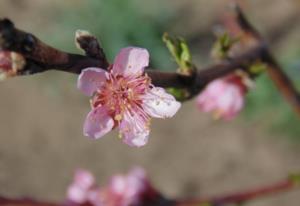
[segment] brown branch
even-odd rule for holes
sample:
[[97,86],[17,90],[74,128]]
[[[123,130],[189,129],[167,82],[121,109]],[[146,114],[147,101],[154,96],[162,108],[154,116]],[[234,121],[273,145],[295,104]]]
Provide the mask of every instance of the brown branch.
[[25,199],[27,198],[21,199],[12,199],[1,197],[0,198],[0,205],[3,206],[62,206],[62,204],[56,204],[44,202],[41,202],[30,199]]
[[[193,97],[201,91],[210,81],[228,74],[238,69],[242,69],[246,71],[253,62],[260,60],[269,64],[268,73],[286,99],[292,104],[300,116],[300,101],[299,94],[291,81],[272,56],[262,38],[255,28],[251,25],[239,7],[235,3],[234,7],[235,11],[235,21],[243,31],[256,40],[257,44],[253,45],[241,54],[230,59],[203,69],[190,75],[186,75],[173,72],[162,72],[155,70],[147,69],[146,72],[151,78],[154,85],[164,87],[170,87],[187,89],[190,93],[189,98]],[[64,52],[47,45],[31,34],[20,30],[16,29],[11,21],[6,18],[0,21],[0,49],[18,52],[26,58],[26,64],[24,68],[18,71],[18,75],[24,75],[33,74],[50,70],[56,70],[79,74],[84,68],[91,67],[98,67],[106,69],[109,65],[102,48],[95,37],[89,34],[80,34],[76,36],[76,41],[81,49],[85,50],[86,56]]]
[[235,20],[238,25],[242,31],[247,33],[253,37],[251,38],[253,38],[257,40],[262,40],[262,38],[259,32],[253,26],[246,17],[238,3],[235,1],[231,4],[232,10],[233,8]]
[[[82,69],[89,67],[98,67],[106,69],[109,66],[102,50],[94,38],[88,38],[95,42],[91,45],[87,39],[87,38],[77,38],[77,42],[81,48],[85,50],[88,56],[85,56],[64,52],[47,45],[31,34],[20,30],[16,29],[11,21],[7,19],[0,20],[0,48],[3,50],[7,50],[17,52],[23,55],[26,59],[26,66],[18,72],[18,75],[28,75],[55,69],[56,70],[79,74]],[[214,79],[221,77],[238,69],[246,68],[247,65],[260,57],[262,48],[258,47],[251,50],[233,59],[205,68],[190,76],[173,72],[162,72],[155,70],[147,69],[146,72],[151,78],[153,83],[157,86],[165,87],[186,88],[190,90],[193,96],[201,91],[205,85]]]
[[261,61],[268,64],[267,72],[281,93],[292,106],[300,117],[300,95],[296,88],[291,80],[274,57],[270,51],[265,41],[259,33],[254,27],[248,20],[241,9],[236,2],[233,6],[235,13],[235,20],[239,27],[248,35],[260,45],[265,45],[262,53],[261,54]]
[[266,62],[268,62],[269,66],[267,71],[269,75],[277,87],[280,91],[290,103],[299,116],[300,114],[300,95],[292,82],[285,72],[282,69],[279,64],[270,52],[265,52],[262,59]]
[[192,200],[183,200],[179,201],[174,205],[179,206],[198,206],[204,204],[202,205],[217,206],[221,206],[229,204],[239,204],[247,202],[255,199],[264,197],[272,195],[279,193],[286,192],[295,189],[299,189],[299,187],[298,180],[296,180],[292,178],[287,178],[289,179],[279,182],[278,182],[272,185],[261,187],[255,189],[249,190],[242,192],[226,195],[214,197],[205,198]]
[[78,48],[79,48],[85,51],[86,56],[87,56],[98,59],[102,62],[104,63],[104,68],[106,68],[110,65],[109,64],[103,49],[102,48],[96,37],[92,35],[87,31],[79,30],[77,30],[76,33],[75,38],[75,42]]

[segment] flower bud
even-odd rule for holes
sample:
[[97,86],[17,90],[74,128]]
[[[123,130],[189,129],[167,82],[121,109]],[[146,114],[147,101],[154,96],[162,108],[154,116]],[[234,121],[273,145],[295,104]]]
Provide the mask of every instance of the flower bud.
[[25,58],[20,54],[15,52],[7,51],[0,51],[0,80],[3,80],[7,78],[8,77],[16,76],[18,72],[18,71],[22,70],[25,66],[26,62]]

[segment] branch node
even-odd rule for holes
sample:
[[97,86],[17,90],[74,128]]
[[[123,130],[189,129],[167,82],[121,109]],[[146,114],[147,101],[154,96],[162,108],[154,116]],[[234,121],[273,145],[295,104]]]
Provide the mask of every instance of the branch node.
[[87,31],[83,30],[77,30],[75,36],[75,43],[77,47],[78,48],[84,51],[86,55],[92,58],[98,59],[105,63],[106,68],[103,69],[106,69],[109,65],[109,64],[106,58],[106,56],[103,49],[102,49],[101,45],[95,36],[94,36]]

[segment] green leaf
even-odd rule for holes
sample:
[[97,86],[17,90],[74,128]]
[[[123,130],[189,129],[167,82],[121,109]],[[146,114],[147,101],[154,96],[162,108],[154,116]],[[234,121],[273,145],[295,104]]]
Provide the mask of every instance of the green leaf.
[[259,61],[260,62],[257,62],[251,65],[249,69],[250,73],[254,75],[258,75],[264,72],[264,70],[265,72],[267,68],[267,64],[263,63]]
[[177,100],[182,101],[185,99],[186,99],[187,95],[187,92],[186,91],[182,89],[173,88],[169,88],[167,89],[168,93],[172,94]]
[[185,74],[189,74],[194,71],[195,67],[193,65],[192,60],[192,56],[189,48],[186,42],[183,38],[175,37],[171,37],[166,32],[163,36],[163,40],[172,56],[178,65],[179,67],[179,72]]
[[300,186],[300,174],[291,174],[290,173],[289,178],[295,185]]
[[231,37],[231,36],[226,33],[221,34],[223,35],[218,36],[218,37],[213,47],[212,52],[212,56],[217,59],[224,59],[228,57],[228,54],[233,45],[238,42],[238,39],[235,39]]

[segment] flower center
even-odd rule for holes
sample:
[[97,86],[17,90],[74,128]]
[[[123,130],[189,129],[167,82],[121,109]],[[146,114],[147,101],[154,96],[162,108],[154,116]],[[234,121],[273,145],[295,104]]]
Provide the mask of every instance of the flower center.
[[118,122],[122,120],[125,112],[133,113],[131,111],[141,108],[142,101],[142,97],[150,87],[150,78],[146,76],[142,76],[135,78],[131,78],[120,76],[114,76],[113,74],[109,74],[109,78],[101,89],[97,91],[91,103],[94,108],[101,105],[106,107],[112,117]]

